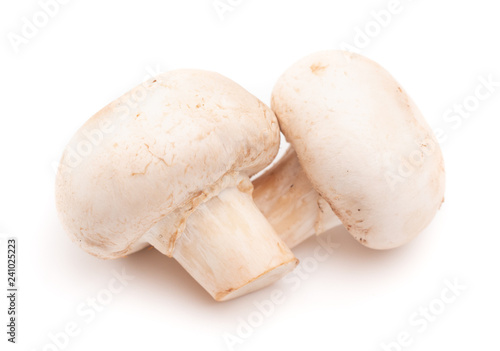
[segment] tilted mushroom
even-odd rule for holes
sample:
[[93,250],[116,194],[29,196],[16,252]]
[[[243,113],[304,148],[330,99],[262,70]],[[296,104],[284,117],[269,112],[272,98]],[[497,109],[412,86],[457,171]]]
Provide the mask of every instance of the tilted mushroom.
[[[56,184],[56,202],[61,221],[73,240],[89,253],[101,258],[119,258],[137,251],[151,244],[162,253],[176,259],[217,301],[227,300],[266,286],[292,270],[298,262],[254,204],[251,194],[253,189],[249,177],[263,168],[273,160],[279,147],[279,128],[274,113],[256,98],[234,82],[216,73],[194,70],[178,70],[163,74],[132,90],[97,113],[76,134],[68,145],[62,158]],[[103,123],[114,128],[113,132],[106,134],[88,155],[74,166],[71,158],[75,150],[84,143],[89,131],[98,130]]]
[[279,79],[272,93],[272,108],[276,114],[282,131],[293,148],[269,171],[254,181],[254,201],[290,248],[316,233],[319,234],[341,222],[354,238],[366,246],[375,249],[388,249],[402,245],[412,239],[428,225],[444,200],[445,176],[442,154],[436,138],[414,103],[393,77],[378,64],[360,55],[339,51],[326,51],[313,54],[292,65]]

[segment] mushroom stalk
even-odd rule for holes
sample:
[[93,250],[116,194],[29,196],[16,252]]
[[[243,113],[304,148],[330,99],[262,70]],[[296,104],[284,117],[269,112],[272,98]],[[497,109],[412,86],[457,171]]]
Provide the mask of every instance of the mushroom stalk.
[[170,234],[172,221],[184,217],[179,215],[160,221],[149,233],[149,242],[158,250],[176,259],[216,301],[225,301],[259,289],[274,282],[295,268],[298,261],[253,202],[251,193],[253,188],[247,177],[234,186],[226,188],[199,205],[186,219],[180,219],[186,223],[180,233]]
[[253,194],[254,202],[289,248],[293,248],[314,234],[318,235],[334,227],[342,224],[329,205],[315,190],[305,174],[294,150],[290,147],[287,152],[277,164],[253,182],[255,188]]

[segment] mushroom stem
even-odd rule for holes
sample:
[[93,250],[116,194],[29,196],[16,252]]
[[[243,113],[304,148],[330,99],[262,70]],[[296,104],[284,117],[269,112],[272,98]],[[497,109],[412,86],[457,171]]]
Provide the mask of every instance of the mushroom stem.
[[[199,204],[194,212],[187,218],[184,230],[176,239],[172,255],[212,296],[216,301],[225,301],[259,289],[274,282],[295,268],[298,261],[280,238],[254,203],[251,194],[253,187],[247,178],[236,186],[226,188],[206,202]],[[150,237],[150,243],[162,252],[167,251],[160,231],[155,231],[159,237],[157,241]]]
[[293,149],[289,148],[287,152],[279,162],[269,170],[254,181],[254,202],[289,248],[293,248],[314,234],[318,235],[342,223],[334,213],[329,205],[316,191],[306,176]]

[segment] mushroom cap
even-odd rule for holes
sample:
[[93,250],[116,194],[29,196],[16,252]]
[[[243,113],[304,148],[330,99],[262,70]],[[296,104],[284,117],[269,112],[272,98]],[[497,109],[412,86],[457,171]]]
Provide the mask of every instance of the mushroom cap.
[[348,231],[364,245],[377,249],[388,249],[404,244],[424,229],[432,219],[443,201],[445,178],[443,159],[439,145],[433,133],[415,104],[392,76],[378,64],[362,56],[342,51],[317,52],[293,64],[279,79],[272,93],[272,108],[276,114],[283,132],[296,151],[300,162],[313,186],[330,205]]
[[116,258],[136,250],[144,234],[159,221],[182,205],[187,204],[229,174],[253,175],[272,161],[279,149],[279,127],[274,113],[264,104],[236,83],[218,73],[196,70],[177,70],[162,74],[133,89],[95,114],[71,139],[62,157],[56,183],[56,204],[63,225],[72,238],[86,251],[101,258]]

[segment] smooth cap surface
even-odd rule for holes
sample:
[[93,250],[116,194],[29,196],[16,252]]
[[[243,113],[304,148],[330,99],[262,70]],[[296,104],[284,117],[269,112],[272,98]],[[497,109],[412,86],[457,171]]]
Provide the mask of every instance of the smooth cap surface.
[[302,59],[291,67],[281,76],[274,89],[272,97],[272,107],[277,116],[283,133],[295,149],[302,167],[315,188],[329,204],[351,234],[364,245],[378,249],[386,249],[404,244],[424,229],[432,219],[442,203],[445,183],[443,158],[436,138],[414,103],[394,78],[378,64],[360,55],[339,51],[326,51],[314,54]]
[[62,158],[56,185],[57,206],[63,225],[72,238],[91,254],[104,258],[120,257],[128,253],[138,240],[156,223],[180,206],[187,203],[229,173],[254,174],[269,164],[277,153],[279,145],[279,129],[274,113],[265,105],[236,83],[216,73],[196,70],[178,70],[165,73],[140,85],[98,112],[78,131],[68,145]]

